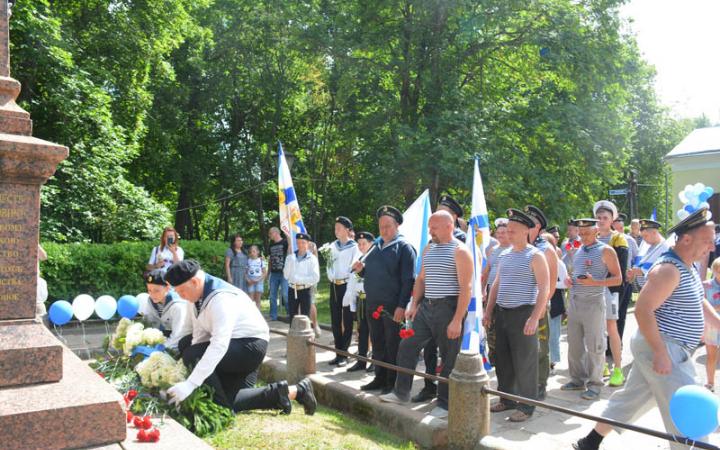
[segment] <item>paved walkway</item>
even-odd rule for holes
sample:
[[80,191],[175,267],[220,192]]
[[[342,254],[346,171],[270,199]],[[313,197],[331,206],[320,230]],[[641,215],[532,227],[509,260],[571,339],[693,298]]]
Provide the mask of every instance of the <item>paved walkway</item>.
[[[482,442],[493,448],[516,449],[539,448],[546,449],[569,449],[572,442],[590,431],[592,424],[588,421],[556,412],[537,408],[532,418],[520,425],[507,421],[508,413],[493,414],[491,436]],[[559,387],[567,380],[567,343],[564,334],[561,338],[561,349],[564,361],[558,365],[549,380],[547,402],[586,413],[599,414],[604,408],[610,395],[618,388],[605,387],[601,395],[601,401],[591,402],[581,399],[578,392],[562,392]],[[350,373],[328,364],[335,354],[317,349],[317,370],[319,374],[360,393],[359,387],[372,380],[372,374],[361,372]],[[85,340],[78,326],[70,325],[63,329],[63,336],[71,348],[82,357],[87,357],[85,347],[99,348],[105,333],[104,324],[86,324]],[[619,449],[654,449],[669,448],[663,440],[628,431],[620,435],[613,432],[604,442],[602,448],[608,450]],[[268,354],[268,359],[281,360],[285,358],[285,337],[272,333]],[[635,424],[658,430],[663,430],[659,412],[654,408],[638,420]],[[693,358],[700,381],[705,382],[705,350],[702,346],[695,354]],[[633,315],[628,314],[625,343],[637,327]],[[419,412],[428,412],[433,408],[432,404],[416,404],[409,406]],[[627,344],[623,356],[623,365],[627,371],[632,358]],[[326,330],[318,341],[331,346],[332,334]],[[270,322],[271,328],[286,331],[289,325],[282,322]],[[424,383],[420,378],[415,378],[413,393],[418,392]],[[720,433],[715,433],[710,437],[713,444],[720,445]],[[496,387],[495,376],[491,373],[492,387]],[[423,364],[420,360],[417,370],[423,370]],[[380,407],[392,407],[381,402]],[[357,351],[353,345],[350,351]],[[716,377],[717,386],[720,378]]]

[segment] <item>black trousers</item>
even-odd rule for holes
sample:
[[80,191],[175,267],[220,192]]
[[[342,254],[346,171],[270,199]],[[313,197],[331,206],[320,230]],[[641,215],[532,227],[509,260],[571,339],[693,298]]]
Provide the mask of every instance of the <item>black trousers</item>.
[[289,312],[289,316],[291,321],[294,316],[299,314],[303,315],[310,316],[311,300],[311,288],[302,289],[297,291],[291,287],[289,287],[288,292]]
[[[527,337],[523,331],[526,321],[530,316],[534,307],[532,304],[511,309],[507,309],[496,306],[495,311],[495,327],[496,339],[495,346],[496,354],[495,358],[498,383],[498,390],[532,399],[537,399],[538,391],[538,340],[537,333]],[[535,407],[514,402],[504,399],[500,399],[504,404],[517,409],[529,415],[533,413]]]
[[[370,328],[370,335],[373,351],[373,359],[396,365],[397,361],[397,356],[400,339],[399,333],[400,329],[400,324],[396,322],[386,314],[382,314],[379,319],[375,319],[371,316],[376,310],[379,304],[368,304],[366,315]],[[397,373],[393,370],[388,369],[375,365],[375,378],[384,382],[386,387],[393,387],[395,383]],[[394,308],[390,309],[387,310],[390,316],[394,314]]]
[[633,291],[632,284],[626,283],[622,285],[624,291],[621,291],[619,301],[619,307],[617,324],[618,330],[621,340],[622,340],[625,324],[627,312],[628,307],[631,300]]
[[361,297],[357,298],[357,304],[356,319],[358,323],[358,333],[359,337],[358,348],[358,354],[362,356],[367,356],[370,342],[370,331],[367,314],[366,313],[366,299]]
[[330,303],[331,321],[335,348],[347,351],[351,343],[353,327],[353,320],[352,313],[349,306],[343,307],[342,302],[347,288],[347,284],[337,285],[331,282],[330,287]]
[[[277,399],[278,392],[276,386],[253,389],[257,379],[258,370],[267,350],[268,342],[258,338],[236,338],[231,340],[227,351],[216,367],[214,372],[203,382],[214,389],[214,402],[237,411],[245,409],[236,409],[238,398],[242,400],[240,406],[251,405],[253,409],[275,409],[279,407]],[[194,367],[202,357],[209,346],[209,342],[190,345],[193,336],[189,335],[180,340],[178,347],[186,366]],[[247,390],[241,396],[237,396],[241,390]]]

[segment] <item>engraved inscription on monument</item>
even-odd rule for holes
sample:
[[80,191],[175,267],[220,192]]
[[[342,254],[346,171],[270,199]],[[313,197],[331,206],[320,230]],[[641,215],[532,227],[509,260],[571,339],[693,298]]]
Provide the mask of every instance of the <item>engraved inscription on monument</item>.
[[33,318],[35,312],[37,265],[37,220],[38,188],[32,185],[12,184],[0,184],[0,318]]

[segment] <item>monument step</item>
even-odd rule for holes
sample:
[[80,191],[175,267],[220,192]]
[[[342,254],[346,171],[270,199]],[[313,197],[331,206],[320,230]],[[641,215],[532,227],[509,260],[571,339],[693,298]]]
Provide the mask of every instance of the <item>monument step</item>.
[[63,351],[60,343],[45,326],[37,322],[16,323],[0,325],[0,387],[52,382],[58,382],[63,376]]
[[125,413],[121,405],[123,401],[121,395],[68,349],[62,345],[62,377],[59,382],[0,388],[0,440],[2,448],[23,449],[62,449],[83,448],[121,442],[126,439],[126,426]]

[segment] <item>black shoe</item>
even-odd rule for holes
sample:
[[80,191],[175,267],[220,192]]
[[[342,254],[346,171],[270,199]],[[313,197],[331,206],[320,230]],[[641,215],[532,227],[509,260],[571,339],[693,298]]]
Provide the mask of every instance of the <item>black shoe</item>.
[[384,386],[381,391],[381,395],[385,395],[390,393],[393,392],[393,386]]
[[596,450],[600,447],[595,447],[588,443],[586,437],[583,437],[576,442],[572,444],[572,448],[575,450]]
[[290,414],[292,410],[292,404],[289,398],[289,390],[288,385],[286,381],[281,381],[276,383],[279,395],[278,402],[278,406],[282,414]]
[[371,364],[367,367],[366,372],[374,372],[375,368],[374,364]]
[[380,378],[375,378],[369,383],[364,385],[359,388],[363,391],[367,391],[378,390],[385,388],[385,383],[384,381],[379,379]]
[[362,371],[366,369],[366,363],[361,361],[357,361],[354,365],[347,369],[347,372],[351,372]]
[[339,367],[343,367],[347,366],[347,358],[343,357],[339,357],[337,362],[337,366]]
[[414,403],[424,402],[429,401],[435,398],[437,393],[437,389],[433,384],[433,387],[426,386],[416,395],[411,398],[411,401]]
[[538,389],[538,400],[543,401],[546,399],[547,395],[546,390],[546,386],[539,386]]
[[308,378],[304,378],[299,382],[297,384],[297,392],[296,401],[303,405],[305,414],[308,415],[312,415],[315,413],[317,406],[317,401],[314,395],[313,387],[312,383]]
[[327,364],[331,365],[338,365],[340,358],[341,357],[337,356]]

